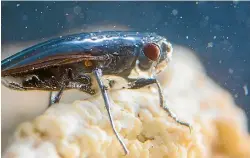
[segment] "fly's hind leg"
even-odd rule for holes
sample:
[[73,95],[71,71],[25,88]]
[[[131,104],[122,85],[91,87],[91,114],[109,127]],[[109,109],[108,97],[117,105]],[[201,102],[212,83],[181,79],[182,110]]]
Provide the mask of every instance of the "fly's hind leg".
[[175,120],[178,124],[185,126],[189,128],[190,132],[192,131],[192,126],[190,124],[183,121],[179,120],[175,114],[165,105],[165,102],[162,89],[159,82],[156,79],[152,78],[148,79],[140,78],[142,79],[130,80],[128,87],[129,85],[129,89],[136,89],[155,83],[157,85],[158,93],[159,94],[160,106],[168,113],[171,118]]
[[107,88],[103,83],[101,79],[102,73],[101,69],[94,69],[93,72],[96,78],[100,89],[104,100],[105,106],[107,110],[109,118],[112,128],[113,131],[122,147],[123,147],[125,154],[129,154],[127,153],[129,152],[125,144],[122,140],[120,136],[116,130],[113,120],[113,119],[110,108],[110,104],[111,104],[109,99],[108,97]]

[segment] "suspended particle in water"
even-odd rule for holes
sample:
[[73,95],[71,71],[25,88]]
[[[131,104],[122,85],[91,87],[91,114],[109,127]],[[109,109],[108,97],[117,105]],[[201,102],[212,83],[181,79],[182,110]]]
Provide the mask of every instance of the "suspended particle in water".
[[234,70],[231,68],[229,68],[228,71],[230,74],[233,74]]
[[246,84],[243,86],[244,93],[246,97],[248,94],[248,88]]
[[221,31],[221,26],[217,24],[216,24],[213,26],[216,31]]
[[238,94],[235,94],[234,97],[237,98],[238,98]]
[[207,22],[209,20],[209,16],[206,16],[205,19]]
[[209,42],[207,45],[207,48],[209,48],[213,47],[213,42]]

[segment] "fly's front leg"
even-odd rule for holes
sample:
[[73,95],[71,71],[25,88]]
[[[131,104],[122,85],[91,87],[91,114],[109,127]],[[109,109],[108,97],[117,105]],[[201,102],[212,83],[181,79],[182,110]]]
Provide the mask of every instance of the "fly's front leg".
[[151,79],[151,78],[149,79],[142,78],[138,79],[129,79],[128,88],[131,89],[138,89],[144,87],[148,85],[150,85],[154,83],[156,83],[156,79]]
[[155,83],[157,85],[158,93],[159,94],[160,106],[168,113],[170,117],[174,119],[177,123],[185,126],[189,128],[191,133],[192,129],[191,125],[185,122],[179,120],[175,114],[165,105],[165,102],[162,89],[159,82],[155,79],[154,78],[146,79],[142,78],[140,79],[139,79],[129,82],[129,89],[136,89]]
[[110,108],[110,103],[111,105],[109,98],[108,99],[107,87],[105,87],[101,79],[102,73],[101,69],[94,69],[93,72],[96,78],[100,89],[104,100],[105,106],[107,110],[110,122],[111,123],[112,129],[116,136],[119,142],[120,143],[124,150],[125,154],[128,154],[129,151],[116,130],[113,120],[113,119]]

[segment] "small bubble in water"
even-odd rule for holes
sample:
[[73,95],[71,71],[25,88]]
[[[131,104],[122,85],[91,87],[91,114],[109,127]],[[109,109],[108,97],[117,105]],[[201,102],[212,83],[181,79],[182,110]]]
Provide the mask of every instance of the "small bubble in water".
[[20,5],[21,4],[16,4],[16,7],[19,7]]
[[78,15],[79,14],[80,14],[82,10],[80,6],[76,6],[75,8],[74,6],[74,13]]
[[175,17],[178,13],[178,10],[174,9],[173,11],[172,9],[172,13]]

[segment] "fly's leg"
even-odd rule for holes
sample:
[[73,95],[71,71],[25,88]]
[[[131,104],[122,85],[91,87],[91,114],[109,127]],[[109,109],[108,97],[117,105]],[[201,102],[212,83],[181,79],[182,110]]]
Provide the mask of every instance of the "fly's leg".
[[176,115],[165,105],[165,102],[162,89],[159,82],[155,79],[154,78],[146,79],[141,78],[143,79],[138,79],[131,82],[129,82],[129,89],[137,89],[148,85],[154,83],[157,85],[158,93],[159,94],[160,106],[168,113],[171,118],[175,120],[178,124],[185,126],[189,128],[190,132],[192,132],[192,126],[188,123],[182,121],[178,119]]
[[154,83],[156,83],[156,79],[153,79],[149,78],[151,79],[139,78],[141,79],[132,80],[134,79],[129,79],[130,82],[128,84],[128,88],[131,89],[138,89],[144,87],[148,85],[150,85]]
[[78,77],[73,80],[73,82],[75,82],[80,83],[78,87],[79,90],[87,93],[91,95],[92,95],[96,94],[95,90],[91,88],[92,84],[92,81],[90,76],[85,74],[79,74],[81,75],[77,76]]
[[163,109],[168,113],[170,117],[174,119],[177,123],[182,125],[188,127],[190,131],[191,134],[192,131],[192,127],[189,123],[182,121],[177,118],[176,114],[175,114],[169,109],[167,105],[163,104],[165,103],[163,94],[162,89],[159,82],[155,79],[155,82],[158,88],[158,91],[160,100],[160,104]]
[[52,93],[54,92],[50,92],[50,98],[49,107],[53,104],[58,103],[60,100],[64,90],[66,86],[64,86],[66,85],[62,86],[58,93],[54,96],[56,97],[53,97]]
[[97,80],[99,87],[101,90],[102,95],[104,100],[105,106],[107,110],[109,118],[112,128],[113,131],[122,147],[123,147],[125,154],[129,154],[127,153],[129,152],[125,144],[122,140],[117,131],[116,130],[113,120],[113,118],[111,114],[110,105],[111,104],[109,98],[108,99],[107,87],[105,87],[105,86],[101,80],[102,73],[101,69],[94,69],[93,72]]
[[52,91],[50,92],[49,101],[48,108],[52,106],[54,98],[53,96],[53,92]]
[[69,68],[64,71],[66,72],[63,76],[63,78],[61,82],[62,84],[60,89],[58,93],[57,92],[54,98],[52,94],[54,92],[50,92],[49,104],[48,107],[52,106],[51,105],[59,102],[62,96],[64,90],[69,83],[70,79],[71,81],[73,77],[72,78],[73,74],[72,76],[72,70]]

